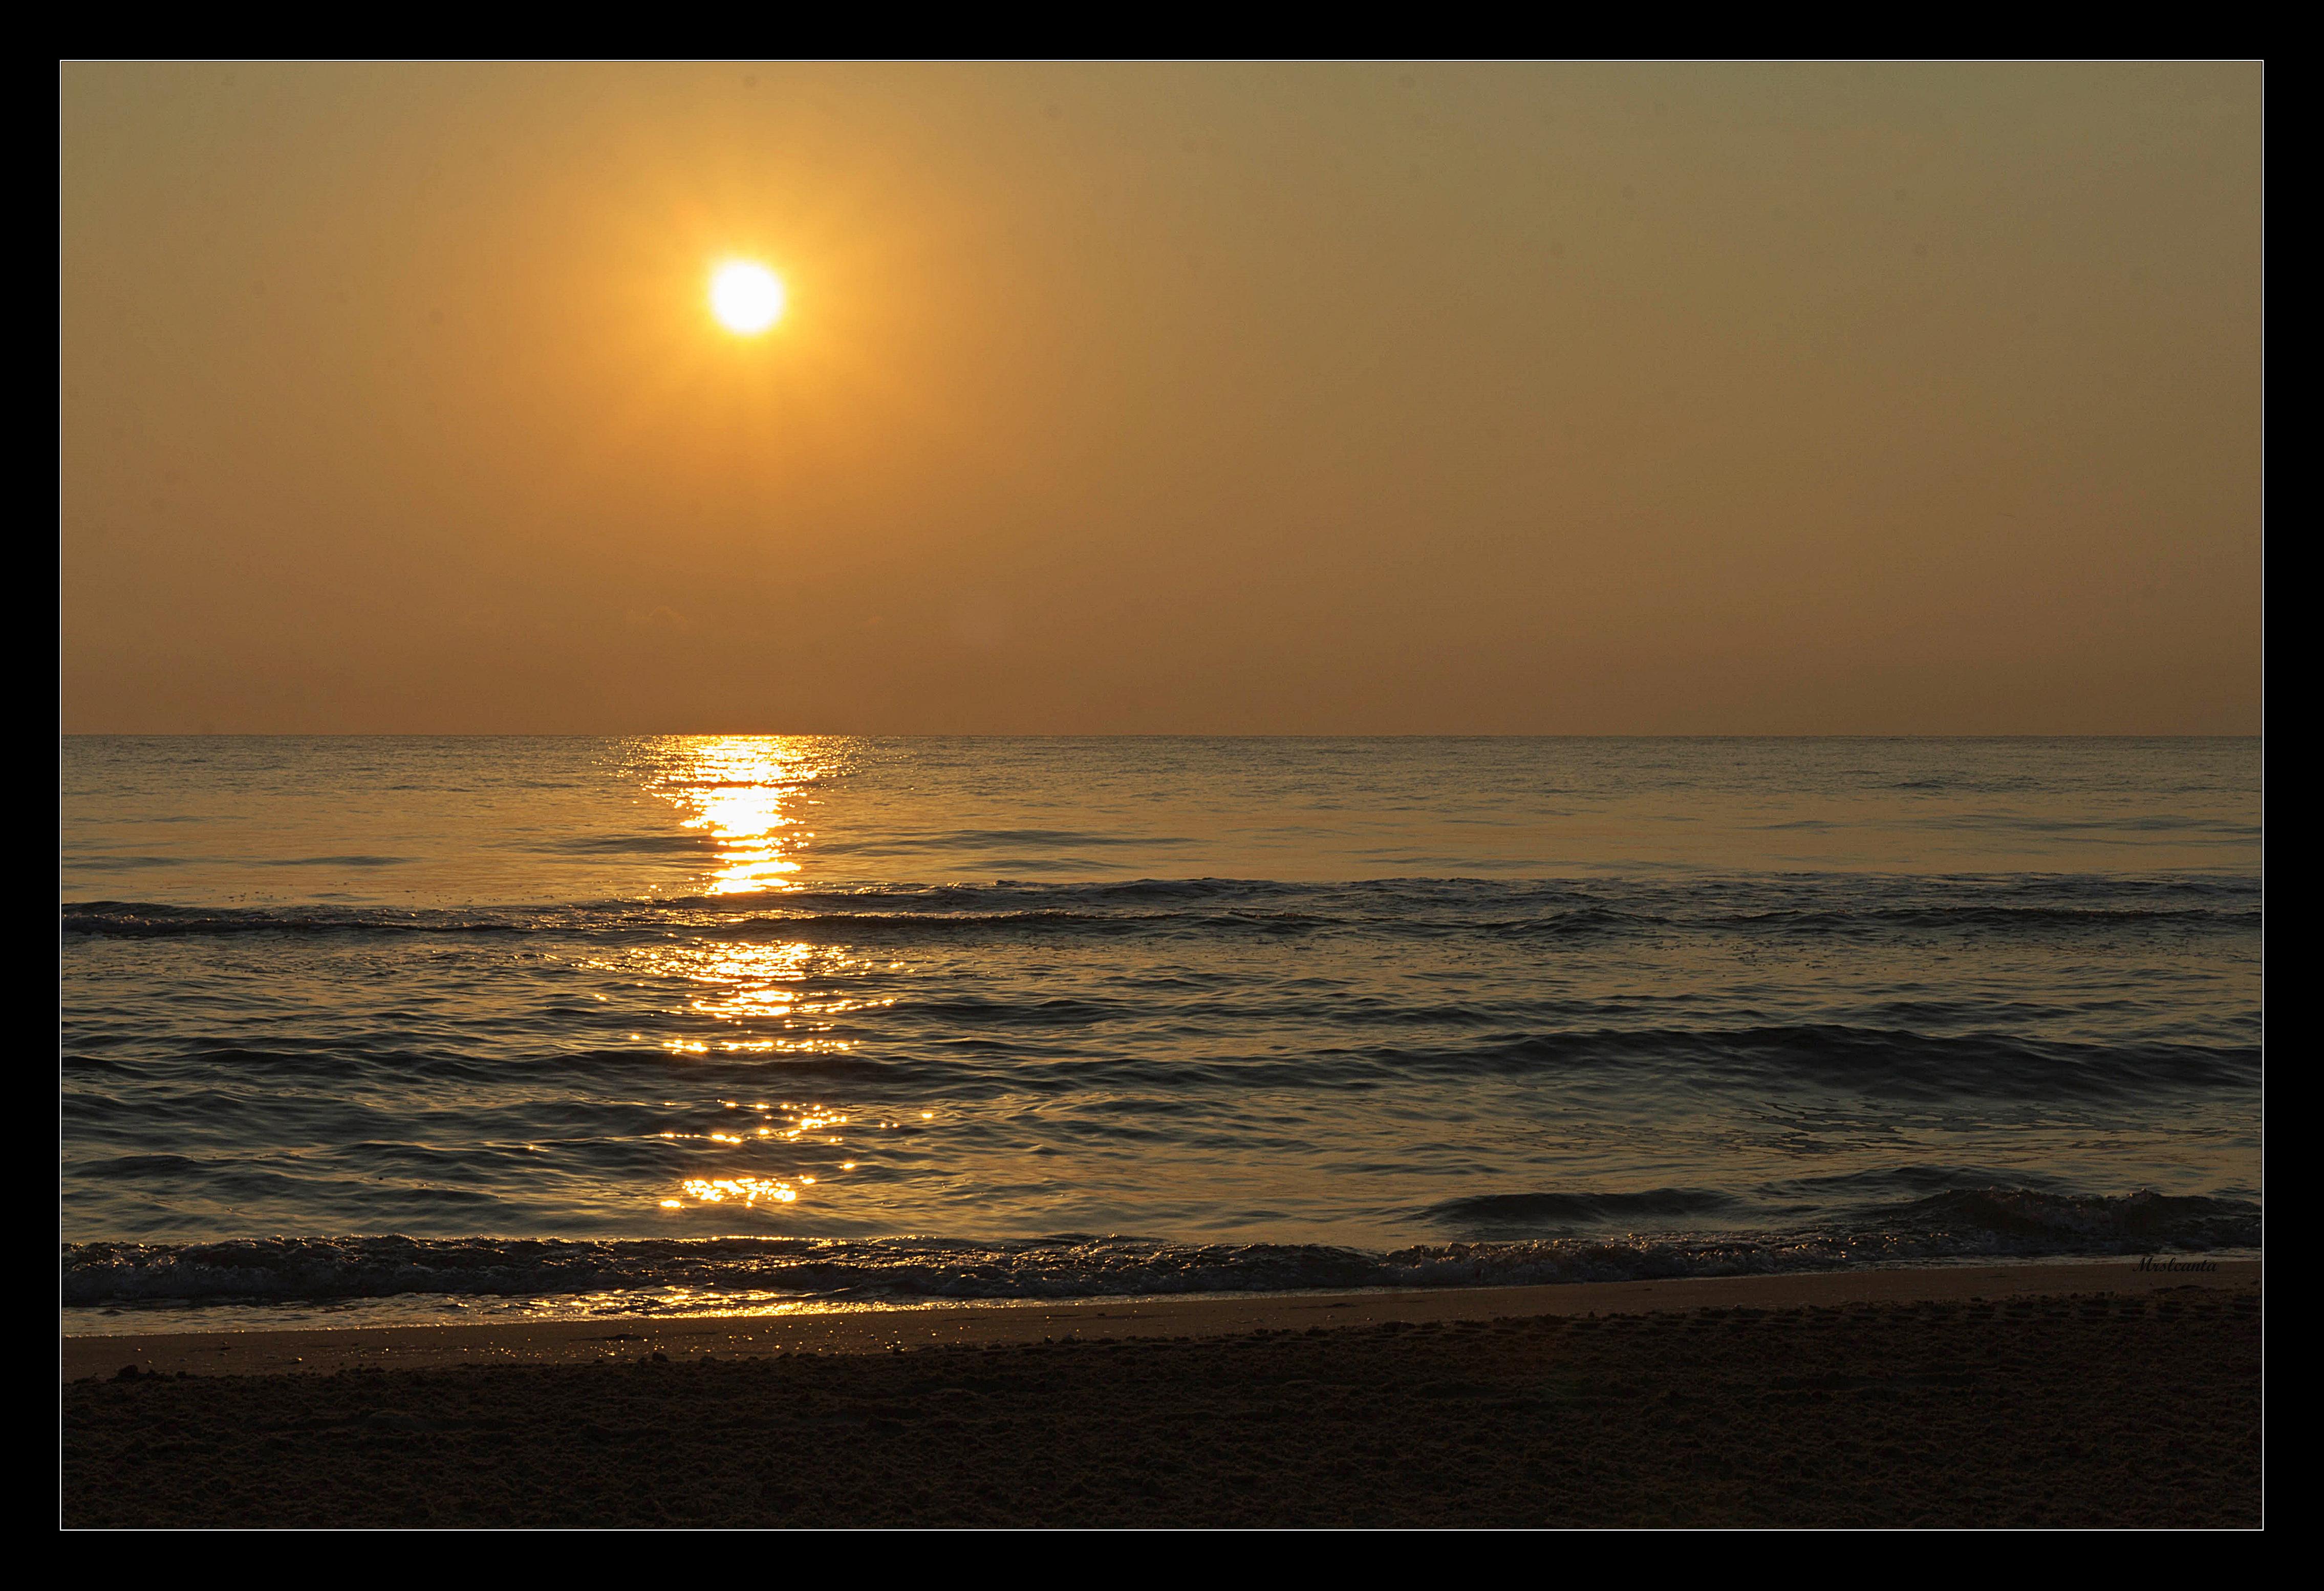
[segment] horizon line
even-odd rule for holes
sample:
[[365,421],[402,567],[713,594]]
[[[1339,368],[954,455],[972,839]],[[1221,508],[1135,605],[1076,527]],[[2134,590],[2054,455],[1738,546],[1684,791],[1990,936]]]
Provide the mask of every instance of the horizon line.
[[2153,731],[872,731],[738,729],[576,731],[503,730],[60,730],[60,738],[474,739],[761,738],[903,740],[1874,740],[2261,739],[2264,730]]

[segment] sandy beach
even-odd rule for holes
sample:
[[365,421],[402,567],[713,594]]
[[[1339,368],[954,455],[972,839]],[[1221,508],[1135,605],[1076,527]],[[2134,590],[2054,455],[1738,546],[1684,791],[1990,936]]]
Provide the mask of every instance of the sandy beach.
[[1982,1266],[1730,1280],[497,1326],[65,1338],[63,1520],[67,1524],[778,1525],[2249,1525],[2260,1522],[2260,1264],[2229,1260],[2207,1270],[2140,1270],[2132,1263]]

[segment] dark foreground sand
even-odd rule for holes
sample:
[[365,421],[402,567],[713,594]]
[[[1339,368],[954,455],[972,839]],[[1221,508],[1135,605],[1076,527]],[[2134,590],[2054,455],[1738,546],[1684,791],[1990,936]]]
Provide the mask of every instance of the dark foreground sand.
[[926,1323],[886,1326],[886,1352],[795,1351],[752,1321],[715,1322],[750,1351],[718,1354],[699,1336],[677,1357],[603,1322],[586,1329],[586,1355],[468,1363],[268,1374],[90,1376],[63,1385],[62,1515],[67,1524],[811,1525],[1287,1525],[1929,1524],[2257,1525],[2261,1519],[2260,1281],[2255,1263],[2187,1279],[2080,1267],[2070,1292],[1951,1271],[1939,1285],[1888,1284],[1898,1300],[1754,1303],[1755,1291],[1681,1287],[1619,1313],[1512,1313],[1509,1294],[1357,1295],[1335,1326],[1169,1335],[1167,1307],[1111,1337],[1026,1340],[1052,1311],[970,1311],[1003,1326],[982,1337],[955,1328],[907,1351]]

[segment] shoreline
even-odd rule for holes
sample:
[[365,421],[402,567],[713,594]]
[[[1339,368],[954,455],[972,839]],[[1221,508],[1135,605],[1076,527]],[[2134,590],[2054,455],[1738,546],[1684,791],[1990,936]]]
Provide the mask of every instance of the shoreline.
[[474,1365],[558,1365],[641,1359],[761,1358],[788,1354],[870,1354],[950,1346],[984,1346],[1126,1338],[1199,1338],[1348,1327],[1720,1309],[1771,1310],[2087,1294],[2139,1295],[2185,1287],[2262,1290],[2264,1260],[2088,1261],[2084,1260],[1518,1286],[1056,1301],[999,1300],[869,1309],[819,1307],[686,1316],[60,1336],[60,1376],[65,1383],[120,1374],[127,1367],[146,1374],[254,1375]]
[[[2223,1261],[2210,1272],[2028,1265],[1550,1287],[693,1318],[187,1337],[175,1348],[208,1351],[207,1374],[109,1374],[101,1356],[60,1385],[62,1522],[92,1527],[767,1528],[1801,1526],[2251,1528],[2265,1522],[2260,1263]],[[124,1340],[81,1338],[74,1352],[101,1355]]]

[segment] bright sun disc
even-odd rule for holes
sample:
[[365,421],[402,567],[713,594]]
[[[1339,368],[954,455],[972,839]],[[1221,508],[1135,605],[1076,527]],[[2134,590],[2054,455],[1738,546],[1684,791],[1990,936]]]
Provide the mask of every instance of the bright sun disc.
[[786,296],[780,280],[762,266],[746,262],[732,262],[715,270],[710,283],[710,301],[715,318],[730,330],[752,336],[768,328],[782,315]]

